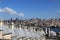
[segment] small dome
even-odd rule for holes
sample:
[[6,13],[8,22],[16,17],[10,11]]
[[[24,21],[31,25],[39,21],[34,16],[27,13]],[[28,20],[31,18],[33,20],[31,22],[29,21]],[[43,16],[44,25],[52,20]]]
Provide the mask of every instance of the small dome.
[[57,36],[56,32],[52,31],[50,31],[50,35],[53,36]]

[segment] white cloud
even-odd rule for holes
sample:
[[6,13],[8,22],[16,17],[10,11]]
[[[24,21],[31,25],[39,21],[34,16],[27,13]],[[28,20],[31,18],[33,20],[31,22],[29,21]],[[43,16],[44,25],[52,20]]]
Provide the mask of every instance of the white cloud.
[[0,13],[4,12],[2,11],[4,10],[0,9]]
[[17,12],[10,8],[6,7],[2,9],[4,10],[4,12],[11,14],[17,14]]
[[60,11],[57,12],[60,13]]
[[6,7],[1,9],[0,8],[0,13],[5,13],[13,15],[16,14],[18,16],[24,17],[23,16],[25,15],[22,13],[17,14],[19,13],[14,10],[10,8]]
[[10,8],[6,7],[2,9],[0,9],[0,13],[4,12],[3,13],[13,14],[17,14],[17,12]]
[[24,14],[23,13],[19,13],[18,16],[24,16]]

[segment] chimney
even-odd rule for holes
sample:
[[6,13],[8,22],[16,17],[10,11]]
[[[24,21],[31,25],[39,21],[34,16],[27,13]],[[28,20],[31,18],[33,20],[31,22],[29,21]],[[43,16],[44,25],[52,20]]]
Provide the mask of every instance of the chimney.
[[46,27],[45,30],[46,35],[48,30]]
[[0,18],[0,26],[4,25],[3,24],[2,20]]
[[14,30],[14,23],[12,21],[12,30]]
[[21,25],[19,25],[19,29],[21,29]]
[[36,31],[36,29],[37,28],[33,27],[33,30]]
[[48,32],[49,38],[50,36],[50,28],[47,29],[49,29]]

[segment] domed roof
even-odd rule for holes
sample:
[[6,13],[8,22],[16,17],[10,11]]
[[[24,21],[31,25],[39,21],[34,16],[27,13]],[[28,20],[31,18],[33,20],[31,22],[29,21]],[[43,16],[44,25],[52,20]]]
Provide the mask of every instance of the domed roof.
[[14,29],[15,34],[17,37],[18,38],[25,37],[25,34],[22,28],[20,29]]
[[16,36],[15,32],[12,30],[12,32],[11,37],[12,37]]
[[50,35],[53,36],[57,36],[56,32],[54,31],[50,31]]
[[3,34],[7,34],[12,33],[11,29],[10,29],[5,26],[1,26],[0,29],[1,30],[3,31]]
[[31,30],[31,32],[32,38],[36,38],[36,31],[35,30]]
[[24,30],[25,32],[26,38],[31,38],[32,36],[31,37],[31,32],[26,29]]

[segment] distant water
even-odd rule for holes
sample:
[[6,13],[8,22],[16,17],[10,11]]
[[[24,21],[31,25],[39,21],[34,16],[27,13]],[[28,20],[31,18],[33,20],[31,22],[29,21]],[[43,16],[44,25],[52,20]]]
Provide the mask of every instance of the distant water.
[[60,28],[52,28],[50,29],[56,32],[60,32]]
[[[52,30],[56,32],[60,32],[60,28],[49,28]],[[43,28],[44,30],[46,29],[44,28]]]

